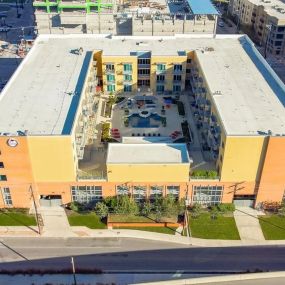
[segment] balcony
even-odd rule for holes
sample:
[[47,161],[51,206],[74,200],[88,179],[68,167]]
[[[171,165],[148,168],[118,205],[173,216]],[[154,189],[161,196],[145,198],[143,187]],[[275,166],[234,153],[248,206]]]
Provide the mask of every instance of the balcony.
[[115,69],[112,69],[106,68],[104,72],[106,74],[115,74]]
[[131,70],[123,70],[123,72],[122,73],[127,75],[131,75],[133,71]]

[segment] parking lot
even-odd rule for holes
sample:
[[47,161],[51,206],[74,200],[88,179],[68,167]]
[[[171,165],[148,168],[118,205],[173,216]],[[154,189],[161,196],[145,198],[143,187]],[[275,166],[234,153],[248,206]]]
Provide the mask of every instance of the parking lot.
[[21,62],[22,58],[18,56],[17,52],[19,43],[24,36],[34,36],[34,18],[33,13],[32,0],[28,0],[30,1],[23,2],[23,5],[19,4],[17,8],[14,1],[14,4],[10,0],[10,4],[0,2],[0,91],[1,91],[13,73]]

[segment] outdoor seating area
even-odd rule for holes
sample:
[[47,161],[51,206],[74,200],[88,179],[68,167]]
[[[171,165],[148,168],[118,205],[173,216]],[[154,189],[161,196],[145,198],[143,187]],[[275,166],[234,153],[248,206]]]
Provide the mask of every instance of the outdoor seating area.
[[177,107],[177,101],[175,98],[168,95],[167,97],[150,95],[136,95],[126,99],[113,107],[113,112],[111,120],[111,126],[114,130],[110,132],[114,138],[119,138],[124,136],[131,137],[139,136],[154,137],[169,137],[174,140],[178,138],[182,135],[181,123],[183,118],[179,113]]

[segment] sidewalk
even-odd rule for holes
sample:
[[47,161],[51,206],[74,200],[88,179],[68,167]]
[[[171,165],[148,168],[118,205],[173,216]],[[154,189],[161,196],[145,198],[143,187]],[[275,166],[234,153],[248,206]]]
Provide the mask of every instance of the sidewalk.
[[[63,235],[61,230],[57,235],[57,231],[53,231],[52,234],[45,234],[41,237],[62,237],[69,238],[67,237],[96,238],[131,238],[142,239],[173,243],[191,246],[204,247],[224,247],[255,246],[278,245],[285,245],[285,240],[273,240],[267,241],[265,240],[261,241],[253,240],[249,241],[237,240],[215,240],[195,238],[190,238],[182,236],[173,235],[150,232],[143,231],[137,230],[130,230],[124,229],[112,230],[108,229],[104,230],[93,230],[86,227],[77,226],[79,227],[70,227],[70,231],[68,231]],[[29,228],[21,227],[0,227],[0,237],[35,237],[42,238]],[[15,228],[22,228],[16,231]]]

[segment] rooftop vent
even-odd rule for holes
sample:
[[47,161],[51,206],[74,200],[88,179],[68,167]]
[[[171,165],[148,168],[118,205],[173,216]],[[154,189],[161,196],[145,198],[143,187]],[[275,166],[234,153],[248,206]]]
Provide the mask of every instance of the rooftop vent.
[[220,91],[217,91],[213,92],[213,95],[222,95],[222,92]]
[[214,48],[212,47],[207,47],[206,46],[205,51],[211,52],[214,51]]

